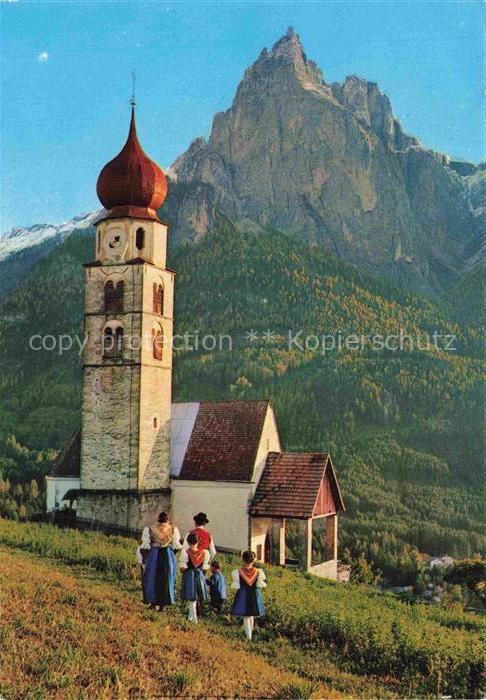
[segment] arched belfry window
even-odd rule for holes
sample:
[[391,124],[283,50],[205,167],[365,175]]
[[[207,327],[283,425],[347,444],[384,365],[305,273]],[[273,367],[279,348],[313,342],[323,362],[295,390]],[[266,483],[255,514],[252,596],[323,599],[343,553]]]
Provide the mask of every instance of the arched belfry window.
[[145,240],[145,230],[141,227],[137,229],[135,243],[137,250],[141,250],[144,248]]
[[163,315],[164,291],[164,286],[160,283],[153,283],[153,313]]
[[115,286],[113,281],[109,280],[105,285],[105,311],[114,313],[123,311],[124,299],[124,283],[122,280],[118,281]]
[[105,327],[103,335],[103,346],[102,350],[104,358],[119,359],[122,357],[123,349],[123,342],[124,330],[122,326],[111,323]]
[[163,352],[164,338],[162,329],[159,327],[152,329],[152,341],[153,359],[161,361],[163,356]]

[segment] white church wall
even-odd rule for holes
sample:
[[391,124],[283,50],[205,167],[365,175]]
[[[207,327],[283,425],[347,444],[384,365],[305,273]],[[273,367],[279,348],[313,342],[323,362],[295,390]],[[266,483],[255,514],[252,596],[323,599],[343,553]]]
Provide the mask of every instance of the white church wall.
[[257,452],[253,474],[253,487],[252,492],[255,491],[264,469],[269,452],[281,452],[281,447],[276,418],[272,406],[269,404],[267,410],[261,435]]
[[174,479],[171,484],[173,490],[172,511],[172,521],[181,531],[182,535],[194,528],[193,516],[201,511],[206,513],[209,520],[208,529],[212,534],[216,547],[237,551],[247,549],[249,530],[248,502],[251,492],[251,485],[247,483],[178,480]]
[[46,476],[46,510],[49,512],[61,508],[68,505],[68,503],[62,501],[65,494],[72,489],[80,489],[80,479],[75,477],[52,477]]
[[251,526],[250,549],[256,553],[258,561],[264,561],[265,555],[265,543],[267,535],[270,536],[271,525],[272,521],[271,518],[259,518],[251,518]]

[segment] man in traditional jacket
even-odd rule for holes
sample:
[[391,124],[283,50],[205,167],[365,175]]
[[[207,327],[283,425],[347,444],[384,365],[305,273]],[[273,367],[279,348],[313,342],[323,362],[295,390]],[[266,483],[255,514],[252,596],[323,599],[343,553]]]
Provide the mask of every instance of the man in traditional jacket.
[[189,546],[187,539],[189,534],[194,534],[197,538],[198,544],[198,548],[202,550],[206,550],[209,552],[210,560],[214,559],[216,555],[216,549],[211,535],[205,527],[209,522],[206,514],[201,512],[193,516],[195,526],[191,533],[187,533],[184,539],[183,546],[182,545],[183,550],[187,550]]

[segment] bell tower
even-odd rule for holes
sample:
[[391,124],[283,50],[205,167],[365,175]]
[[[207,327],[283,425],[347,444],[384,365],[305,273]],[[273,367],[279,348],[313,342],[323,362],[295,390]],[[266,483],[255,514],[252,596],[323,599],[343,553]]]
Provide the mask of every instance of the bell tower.
[[85,334],[87,338],[84,353],[80,493],[78,498],[77,519],[87,525],[131,532],[137,531],[157,513],[170,507],[170,442],[174,273],[166,267],[168,226],[159,220],[157,213],[167,195],[167,181],[163,172],[143,151],[137,137],[133,104],[128,138],[121,152],[101,170],[97,184],[97,194],[107,213],[96,225],[95,260],[85,266]]

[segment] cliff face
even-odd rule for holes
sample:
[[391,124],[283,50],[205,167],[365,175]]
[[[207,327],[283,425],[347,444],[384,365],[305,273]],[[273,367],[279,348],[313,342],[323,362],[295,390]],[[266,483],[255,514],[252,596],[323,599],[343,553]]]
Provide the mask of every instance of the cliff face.
[[352,75],[342,84],[326,84],[318,66],[307,58],[297,34],[291,29],[269,52],[264,48],[256,62],[246,71],[230,109],[215,115],[209,140],[197,139],[175,162],[170,171],[174,182],[168,210],[164,211],[178,239],[196,239],[207,233],[219,211],[239,225],[255,231],[270,226],[318,243],[348,261],[381,273],[414,290],[437,293],[449,285],[460,273],[470,255],[477,252],[478,229],[483,228],[470,194],[482,191],[476,181],[484,174],[452,167],[446,157],[423,148],[416,139],[406,135],[393,115],[389,100],[375,85]]

